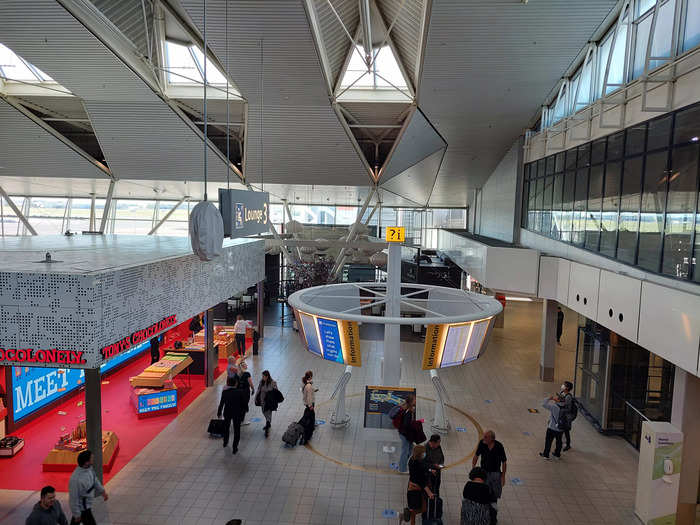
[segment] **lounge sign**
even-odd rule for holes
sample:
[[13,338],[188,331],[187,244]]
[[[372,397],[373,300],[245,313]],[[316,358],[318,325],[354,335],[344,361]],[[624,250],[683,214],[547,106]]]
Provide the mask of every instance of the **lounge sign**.
[[234,238],[265,233],[269,231],[269,194],[265,192],[238,190],[219,188],[219,207],[223,220],[225,236]]
[[144,329],[137,331],[117,342],[106,346],[100,350],[102,357],[106,360],[143,342],[148,340],[157,334],[175,325],[177,320],[175,315],[171,315],[156,323]]

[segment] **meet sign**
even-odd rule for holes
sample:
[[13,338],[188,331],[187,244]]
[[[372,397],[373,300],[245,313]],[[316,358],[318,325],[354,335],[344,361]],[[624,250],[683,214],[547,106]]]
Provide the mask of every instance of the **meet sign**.
[[268,232],[270,220],[269,205],[269,194],[264,192],[219,188],[219,209],[223,219],[225,236],[233,238],[249,236]]

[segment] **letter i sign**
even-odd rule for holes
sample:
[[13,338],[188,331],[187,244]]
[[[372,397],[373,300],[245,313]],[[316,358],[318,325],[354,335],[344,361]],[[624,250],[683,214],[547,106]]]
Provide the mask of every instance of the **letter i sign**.
[[405,242],[405,227],[387,227],[385,237],[387,242]]

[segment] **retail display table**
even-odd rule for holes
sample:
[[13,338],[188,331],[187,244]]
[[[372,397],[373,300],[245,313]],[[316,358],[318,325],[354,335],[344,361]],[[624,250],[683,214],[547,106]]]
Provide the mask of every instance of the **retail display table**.
[[140,387],[163,388],[167,381],[171,381],[174,377],[184,370],[194,362],[188,353],[182,353],[168,352],[161,360],[151,365],[138,375],[130,378],[130,383],[132,387]]
[[131,399],[139,419],[173,412],[177,412],[178,396],[177,388],[172,381],[167,381],[162,389],[144,388],[135,388],[132,392]]
[[[78,454],[86,448],[77,450],[61,449],[54,448],[48,454],[43,463],[42,470],[45,472],[71,472],[76,468]],[[103,468],[104,472],[110,472],[116,458],[117,453],[119,449],[119,441],[115,433],[111,431],[103,431],[102,436],[103,460],[104,464]]]

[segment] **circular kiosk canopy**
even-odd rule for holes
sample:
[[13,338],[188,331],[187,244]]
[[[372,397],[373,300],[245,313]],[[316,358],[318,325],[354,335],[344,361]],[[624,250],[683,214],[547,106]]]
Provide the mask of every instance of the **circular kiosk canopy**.
[[[359,335],[356,323],[428,325],[423,360],[423,369],[432,369],[458,365],[477,359],[486,347],[495,318],[502,310],[502,304],[491,297],[458,289],[428,285],[402,283],[399,297],[401,317],[387,317],[383,315],[384,306],[387,301],[386,283],[346,283],[313,287],[297,291],[289,297],[289,304],[294,308],[300,333],[307,349],[318,356],[340,363],[359,365]],[[356,347],[357,358],[354,363],[350,361],[350,347]]]

